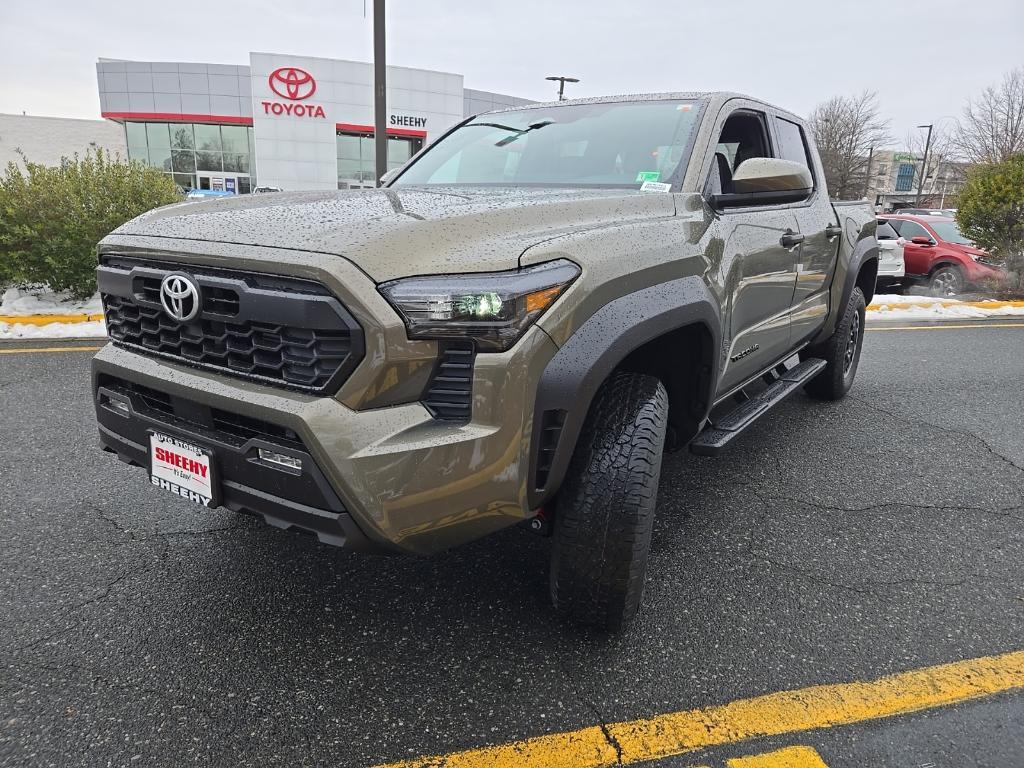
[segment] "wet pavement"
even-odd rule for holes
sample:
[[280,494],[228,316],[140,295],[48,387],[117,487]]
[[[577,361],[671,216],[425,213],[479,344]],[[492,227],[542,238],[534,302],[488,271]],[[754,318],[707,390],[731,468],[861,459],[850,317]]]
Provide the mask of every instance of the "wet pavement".
[[[88,387],[88,352],[0,354],[0,542],[0,766],[123,766],[361,766],[439,754],[711,705],[811,685],[873,679],[910,669],[1024,649],[1024,328],[1020,326],[868,332],[858,381],[847,400],[829,405],[796,394],[715,460],[674,453],[665,459],[645,607],[637,623],[616,637],[576,630],[553,619],[546,595],[549,542],[519,528],[427,560],[348,554],[224,511],[204,511],[149,486],[141,469],[126,467],[98,449]],[[796,743],[813,747],[828,766],[1019,766],[1024,764],[1024,693],[1010,693],[911,715],[732,745],[660,761],[659,766],[723,765],[726,759]]]

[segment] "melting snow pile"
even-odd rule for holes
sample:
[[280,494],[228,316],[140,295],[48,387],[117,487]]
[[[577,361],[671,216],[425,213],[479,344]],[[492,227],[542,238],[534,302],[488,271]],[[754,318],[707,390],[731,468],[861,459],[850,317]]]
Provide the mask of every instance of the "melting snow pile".
[[[0,316],[34,317],[48,315],[102,315],[103,309],[98,295],[84,301],[71,299],[66,293],[53,292],[46,288],[9,288],[0,297]],[[38,324],[0,322],[0,339],[51,338],[101,337],[106,335],[103,320],[87,322],[69,323],[65,322]]]
[[868,318],[874,320],[964,319],[982,319],[998,317],[1024,316],[1024,302],[1008,302],[992,300],[971,302],[966,302],[954,299],[907,295],[909,296],[883,294],[874,296],[868,308]]

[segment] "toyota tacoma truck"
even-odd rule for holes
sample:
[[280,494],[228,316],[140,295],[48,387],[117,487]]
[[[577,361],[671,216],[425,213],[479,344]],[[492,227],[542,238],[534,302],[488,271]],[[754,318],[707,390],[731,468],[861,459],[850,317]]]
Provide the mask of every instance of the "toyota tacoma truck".
[[869,205],[830,203],[819,158],[803,119],[761,101],[731,93],[676,93],[537,104],[475,116],[455,126],[375,190],[267,194],[163,207],[126,223],[99,243],[98,279],[110,341],[94,358],[92,381],[102,447],[146,471],[153,487],[206,507],[223,506],[349,549],[431,554],[519,523],[551,536],[550,594],[556,611],[574,621],[616,630],[634,617],[641,602],[663,451],[687,447],[696,454],[716,455],[770,408],[801,387],[813,398],[839,399],[852,385],[861,351],[865,306],[874,291],[878,260],[875,216]]

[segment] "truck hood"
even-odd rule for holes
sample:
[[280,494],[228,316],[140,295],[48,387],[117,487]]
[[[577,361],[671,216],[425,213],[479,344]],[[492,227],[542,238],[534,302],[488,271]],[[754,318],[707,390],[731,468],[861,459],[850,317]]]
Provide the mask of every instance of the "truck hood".
[[630,190],[468,187],[404,187],[376,190],[254,194],[233,198],[176,204],[151,211],[123,225],[111,234],[184,239],[303,250],[339,255],[355,263],[374,280],[383,281],[409,275],[515,269],[524,250],[544,240],[574,232],[675,215],[673,195]]

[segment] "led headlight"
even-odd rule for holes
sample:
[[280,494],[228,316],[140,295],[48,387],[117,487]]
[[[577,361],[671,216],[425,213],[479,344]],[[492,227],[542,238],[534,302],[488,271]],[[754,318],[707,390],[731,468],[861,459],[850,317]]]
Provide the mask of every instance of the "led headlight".
[[378,289],[403,317],[410,339],[473,338],[480,351],[503,351],[512,346],[532,323],[552,304],[580,273],[580,267],[567,260],[561,259],[513,271],[405,278],[381,284]]

